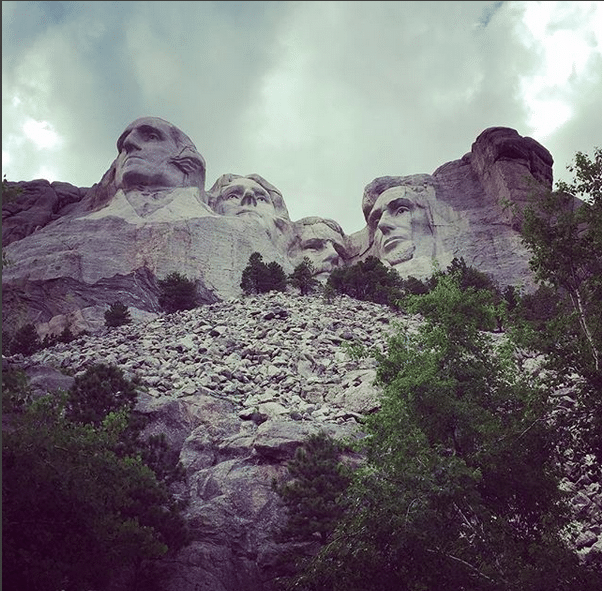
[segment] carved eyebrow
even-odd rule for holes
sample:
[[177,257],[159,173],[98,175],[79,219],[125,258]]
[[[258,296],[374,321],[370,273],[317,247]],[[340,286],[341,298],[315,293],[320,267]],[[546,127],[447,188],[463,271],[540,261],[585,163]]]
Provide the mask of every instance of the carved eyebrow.
[[414,207],[414,204],[409,200],[401,197],[390,202],[387,206],[390,211],[392,211],[402,206],[404,206],[410,209]]
[[149,134],[147,133],[155,133],[161,137],[162,139],[165,137],[163,133],[158,129],[154,127],[147,124],[144,124],[137,128],[141,133]]

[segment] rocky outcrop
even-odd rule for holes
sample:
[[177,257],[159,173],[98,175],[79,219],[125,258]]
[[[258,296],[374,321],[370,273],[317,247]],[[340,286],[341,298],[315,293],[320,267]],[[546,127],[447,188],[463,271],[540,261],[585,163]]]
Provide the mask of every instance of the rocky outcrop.
[[[9,363],[20,365],[30,376],[36,392],[69,387],[74,378],[62,373],[77,374],[95,362],[115,363],[130,377],[139,377],[144,385],[136,409],[151,418],[148,433],[164,433],[171,449],[186,469],[186,482],[174,492],[188,501],[187,516],[193,532],[193,542],[165,567],[170,577],[164,588],[168,591],[270,591],[282,547],[274,538],[285,518],[284,510],[272,488],[273,479],[287,478],[285,464],[308,434],[324,431],[338,438],[362,437],[361,417],[379,408],[379,391],[374,384],[376,365],[373,358],[353,359],[346,351],[347,343],[357,343],[384,351],[388,337],[399,324],[415,331],[422,319],[390,310],[386,307],[341,296],[327,304],[321,298],[274,293],[213,303],[184,313],[151,315],[148,319],[45,349],[28,358],[14,357]],[[578,524],[573,540],[587,561],[601,550],[600,514],[601,508],[600,486],[575,465],[565,485],[573,492]],[[518,357],[519,371],[539,372],[539,360],[530,354]],[[560,397],[561,404],[572,404],[572,397]]]
[[[429,277],[436,262],[443,269],[456,257],[490,275],[502,288],[510,284],[531,291],[534,287],[528,264],[529,256],[520,239],[518,212],[526,205],[530,191],[551,189],[552,157],[543,146],[509,128],[490,128],[480,134],[465,157],[441,166],[432,174],[379,177],[366,186],[361,204],[368,226],[347,237],[335,221],[312,216],[292,223],[280,191],[259,175],[222,174],[208,192],[205,188],[205,161],[186,134],[159,118],[147,117],[132,122],[117,141],[118,155],[98,184],[88,189],[44,181],[8,185],[24,189],[19,198],[3,206],[3,246],[9,265],[3,269],[3,315],[34,323],[41,335],[51,330],[94,331],[102,327],[105,306],[119,299],[139,316],[158,311],[158,280],[175,271],[198,281],[200,302],[208,303],[241,295],[241,274],[253,252],[259,252],[266,262],[276,261],[288,275],[305,256],[311,259],[321,282],[335,266],[352,264],[373,254],[405,276]],[[351,194],[351,205],[359,198]]]
[[[382,306],[343,297],[328,305],[320,298],[273,293],[262,296],[219,302],[187,312],[165,315],[44,349],[27,360],[26,371],[34,378],[38,392],[40,381],[36,376],[47,375],[49,388],[70,386],[57,380],[59,370],[77,374],[95,362],[115,363],[131,377],[138,376],[145,385],[136,409],[152,418],[148,433],[164,433],[174,454],[179,457],[187,473],[186,484],[175,492],[188,500],[187,515],[195,540],[168,566],[172,576],[165,590],[251,591],[269,589],[281,548],[274,538],[285,517],[271,482],[287,476],[285,464],[308,434],[324,431],[338,438],[360,436],[358,418],[379,406],[378,391],[374,385],[375,362],[370,359],[355,361],[346,353],[345,344],[353,341],[382,349],[395,321],[405,318]],[[407,317],[406,322],[412,325],[419,319]]]

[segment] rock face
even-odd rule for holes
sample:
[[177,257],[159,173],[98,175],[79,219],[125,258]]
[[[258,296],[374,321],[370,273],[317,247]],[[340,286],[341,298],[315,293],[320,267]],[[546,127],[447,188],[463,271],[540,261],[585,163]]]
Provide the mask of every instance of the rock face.
[[205,161],[188,136],[166,121],[146,116],[129,125],[117,141],[118,155],[99,183],[88,189],[40,180],[8,184],[24,190],[18,198],[3,206],[3,248],[10,265],[3,269],[3,313],[24,324],[33,321],[41,335],[69,326],[73,332],[99,330],[107,306],[117,300],[132,308],[135,317],[159,311],[157,281],[175,271],[198,281],[200,302],[207,303],[239,296],[241,275],[252,253],[258,251],[266,262],[277,261],[288,275],[306,255],[313,261],[319,280],[325,281],[330,271],[338,265],[352,264],[373,254],[404,276],[428,277],[436,261],[444,269],[455,256],[493,277],[503,288],[509,284],[532,289],[527,253],[520,240],[518,220],[504,202],[523,208],[533,185],[541,190],[552,188],[552,159],[546,148],[508,128],[485,129],[462,159],[440,166],[433,174],[379,177],[366,186],[361,205],[368,225],[350,236],[344,234],[336,221],[313,217],[291,222],[282,193],[259,175],[224,174],[206,192]]
[[[129,377],[139,376],[145,386],[136,408],[150,417],[149,433],[165,433],[171,449],[186,469],[186,481],[174,491],[188,502],[187,515],[194,541],[167,564],[168,579],[163,588],[167,591],[272,591],[279,553],[283,548],[274,539],[286,516],[271,481],[288,477],[285,464],[308,434],[324,431],[336,437],[362,437],[360,417],[379,408],[379,392],[373,383],[377,371],[373,358],[353,360],[345,350],[345,344],[355,342],[384,351],[387,339],[399,323],[413,331],[421,320],[378,305],[341,296],[328,305],[319,297],[273,293],[213,303],[188,312],[149,317],[146,321],[108,330],[43,350],[21,362],[37,391],[69,388],[73,380],[59,371],[81,372],[93,362],[118,364]],[[577,548],[587,559],[601,550],[600,516],[601,502],[599,483],[585,482],[580,470],[571,471],[567,484],[574,492],[574,503],[581,526],[575,534]],[[538,369],[538,359],[518,358],[519,367],[528,372]]]
[[[378,407],[374,360],[352,361],[342,344],[353,341],[382,348],[394,322],[405,318],[379,305],[343,297],[328,305],[319,298],[275,293],[215,303],[187,312],[166,315],[86,337],[43,350],[29,358],[27,371],[39,390],[41,376],[47,376],[49,389],[69,386],[49,367],[80,372],[94,362],[115,363],[130,377],[140,376],[145,386],[136,409],[152,417],[149,433],[164,433],[172,449],[187,471],[186,483],[176,492],[188,500],[187,516],[195,539],[169,566],[172,573],[166,591],[251,591],[270,590],[279,548],[274,536],[284,519],[283,507],[272,487],[273,479],[283,479],[287,473],[285,464],[308,434],[324,431],[336,437],[359,436],[359,416]],[[409,318],[405,320],[412,325],[419,320]]]

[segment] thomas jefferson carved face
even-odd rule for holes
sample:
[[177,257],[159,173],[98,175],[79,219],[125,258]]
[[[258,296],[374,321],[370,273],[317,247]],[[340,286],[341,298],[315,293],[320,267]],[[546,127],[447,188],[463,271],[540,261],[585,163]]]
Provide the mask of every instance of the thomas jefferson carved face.
[[193,186],[199,186],[202,190],[205,179],[205,162],[192,143],[182,132],[164,120],[152,117],[138,119],[128,126],[118,140],[117,145],[119,153],[116,165],[116,182],[118,187],[125,189],[161,188]]
[[396,186],[386,190],[379,195],[368,216],[368,225],[375,233],[374,243],[376,248],[378,258],[386,261],[393,266],[407,261],[413,258],[416,248],[416,239],[425,233],[431,233],[431,227],[426,207],[419,202],[414,191],[407,186]]
[[269,193],[258,183],[250,178],[240,177],[233,180],[223,188],[218,198],[215,208],[218,213],[229,216],[256,216],[263,219],[267,218],[271,219],[276,217],[275,207]]
[[343,231],[334,222],[317,218],[316,220],[308,221],[303,220],[295,225],[296,236],[294,245],[290,250],[290,258],[295,267],[306,257],[311,261],[316,271],[315,278],[324,279],[338,266],[342,263],[345,252],[345,245]]

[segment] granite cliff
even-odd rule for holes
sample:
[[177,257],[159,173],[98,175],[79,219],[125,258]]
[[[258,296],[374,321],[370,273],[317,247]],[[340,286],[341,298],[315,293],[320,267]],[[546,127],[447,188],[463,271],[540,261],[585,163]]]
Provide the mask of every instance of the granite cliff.
[[430,276],[435,262],[444,268],[455,256],[491,276],[503,287],[509,284],[533,289],[527,253],[520,240],[518,220],[505,205],[506,201],[522,208],[532,190],[552,188],[552,157],[543,146],[509,128],[493,127],[480,134],[467,154],[436,169],[432,174],[378,177],[350,200],[362,207],[367,226],[347,236],[335,221],[316,217],[291,221],[283,194],[260,175],[224,174],[206,190],[205,161],[187,135],[162,119],[147,116],[130,124],[117,141],[118,155],[98,184],[88,188],[37,180],[8,184],[22,191],[16,200],[3,204],[3,251],[10,264],[3,269],[3,315],[19,319],[19,324],[34,323],[41,335],[59,332],[67,325],[75,332],[99,330],[108,304],[120,299],[138,319],[159,311],[157,281],[174,271],[198,280],[200,302],[209,303],[239,296],[241,274],[252,252],[259,251],[266,261],[277,261],[288,274],[304,256],[310,256],[322,281],[335,266],[351,264],[373,254],[404,276]]

